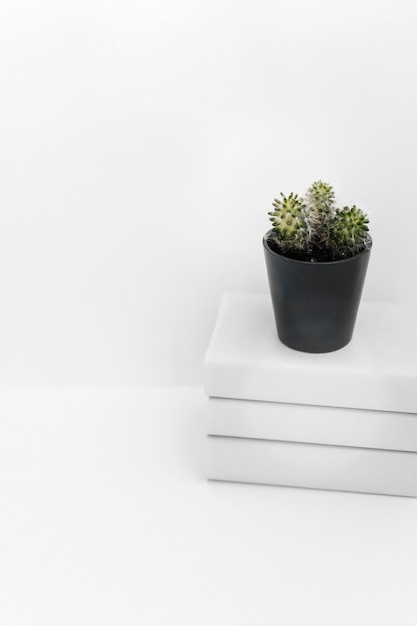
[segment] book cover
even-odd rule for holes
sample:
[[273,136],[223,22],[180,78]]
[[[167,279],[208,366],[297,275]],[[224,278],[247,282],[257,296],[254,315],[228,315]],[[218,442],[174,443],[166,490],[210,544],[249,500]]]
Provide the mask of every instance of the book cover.
[[417,497],[417,453],[337,446],[261,440],[214,436],[206,436],[206,470],[208,479],[226,481],[334,490]]
[[205,391],[208,396],[228,398],[399,412],[417,413],[417,303],[361,302],[353,338],[347,346],[335,352],[320,354],[298,352],[283,345],[278,339],[269,294],[226,293],[223,297],[214,331],[206,354],[204,363]]
[[307,405],[215,398],[208,398],[208,404],[206,428],[207,433],[213,435],[298,442],[313,443],[417,452],[417,414]]

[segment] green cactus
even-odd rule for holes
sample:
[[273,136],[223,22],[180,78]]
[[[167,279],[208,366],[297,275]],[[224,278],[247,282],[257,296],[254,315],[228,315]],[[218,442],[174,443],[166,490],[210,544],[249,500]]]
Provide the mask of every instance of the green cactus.
[[316,245],[326,244],[329,238],[330,224],[336,210],[335,203],[335,195],[332,186],[327,183],[320,181],[315,181],[307,191],[306,196],[306,204],[308,213],[310,229],[310,234],[312,242]]
[[330,184],[320,181],[315,181],[307,191],[305,200],[292,193],[287,196],[281,193],[281,200],[275,199],[273,203],[274,210],[268,213],[273,224],[273,228],[270,232],[269,237],[271,243],[276,250],[288,256],[302,260],[315,261],[329,261],[340,260],[359,253],[372,243],[368,226],[369,220],[365,213],[354,205],[350,207],[336,208],[334,192]]
[[281,200],[275,199],[273,203],[274,210],[268,213],[273,224],[273,230],[276,235],[282,249],[285,250],[301,250],[305,248],[308,238],[308,228],[305,216],[305,205],[302,200],[298,198],[297,194],[290,193],[287,198],[281,191]]
[[369,219],[362,210],[353,205],[352,207],[345,206],[337,211],[331,225],[330,236],[330,241],[333,248],[342,256],[350,256],[357,253],[366,247],[366,243],[369,238],[368,229]]

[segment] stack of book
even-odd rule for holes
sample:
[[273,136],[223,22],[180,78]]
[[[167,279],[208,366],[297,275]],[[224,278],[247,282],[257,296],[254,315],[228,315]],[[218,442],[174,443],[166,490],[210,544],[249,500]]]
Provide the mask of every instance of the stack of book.
[[270,296],[261,294],[225,293],[222,300],[216,324],[204,362],[205,390],[208,397],[206,466],[208,479],[408,496],[417,496],[417,303],[361,302],[353,338],[344,349],[326,354],[313,354],[298,352],[283,345],[277,337]]

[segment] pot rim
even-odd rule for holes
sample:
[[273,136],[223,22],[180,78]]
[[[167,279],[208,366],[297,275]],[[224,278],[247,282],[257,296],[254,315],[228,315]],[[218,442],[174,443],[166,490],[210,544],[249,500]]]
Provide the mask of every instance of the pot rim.
[[325,265],[325,266],[341,264],[346,263],[355,259],[367,253],[370,253],[372,246],[373,242],[371,237],[369,237],[369,242],[367,246],[360,252],[356,254],[346,258],[337,260],[329,261],[309,261],[291,258],[273,250],[271,248],[268,243],[268,239],[269,235],[274,231],[271,228],[263,237],[263,245],[266,250],[272,255],[279,257],[279,258],[292,263],[297,263],[303,265],[313,266]]

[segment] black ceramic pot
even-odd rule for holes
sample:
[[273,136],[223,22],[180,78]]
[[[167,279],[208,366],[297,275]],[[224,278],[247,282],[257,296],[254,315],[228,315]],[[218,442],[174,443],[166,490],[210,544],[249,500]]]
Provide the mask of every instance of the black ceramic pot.
[[319,353],[335,351],[349,343],[353,333],[370,255],[370,247],[357,255],[340,261],[322,262],[310,262],[291,259],[272,250],[268,244],[269,231],[263,238],[265,257],[275,319],[279,338],[288,347],[304,352]]

